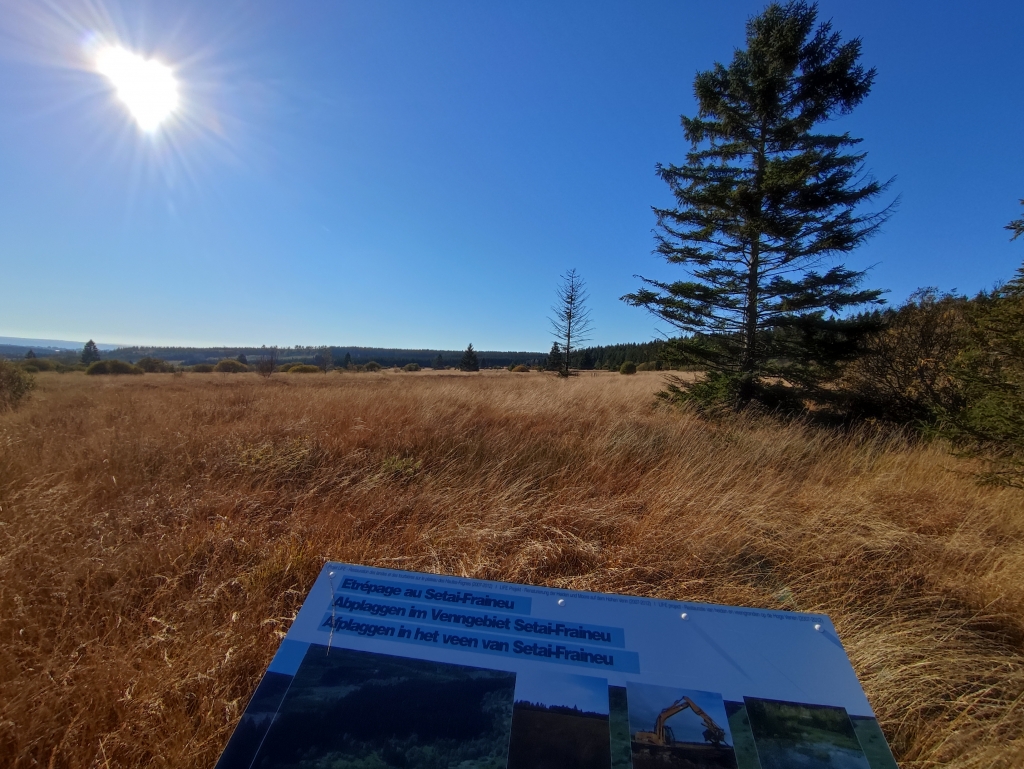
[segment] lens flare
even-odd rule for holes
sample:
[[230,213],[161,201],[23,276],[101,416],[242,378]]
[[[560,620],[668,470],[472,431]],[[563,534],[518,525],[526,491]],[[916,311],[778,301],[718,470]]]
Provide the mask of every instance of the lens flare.
[[96,70],[111,81],[119,98],[126,106],[142,130],[146,132],[154,132],[163,121],[175,111],[179,102],[177,82],[170,67],[154,60],[148,60],[120,47],[106,47],[96,55]]

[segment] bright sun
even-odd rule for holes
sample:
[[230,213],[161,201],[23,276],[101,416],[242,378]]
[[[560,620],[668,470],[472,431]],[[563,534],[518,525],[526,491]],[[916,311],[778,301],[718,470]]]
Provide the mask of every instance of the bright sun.
[[178,86],[171,68],[154,60],[147,60],[120,47],[108,47],[101,50],[96,57],[96,69],[111,81],[116,89],[118,97],[123,101],[142,130],[148,132],[155,131],[159,126],[178,106]]

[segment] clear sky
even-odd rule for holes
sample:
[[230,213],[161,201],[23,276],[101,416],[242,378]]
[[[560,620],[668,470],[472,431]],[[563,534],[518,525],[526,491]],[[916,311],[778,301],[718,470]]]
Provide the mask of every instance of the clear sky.
[[609,711],[608,680],[603,678],[550,671],[518,673],[516,677],[515,700],[550,706],[574,707],[583,711],[607,715]]
[[[550,344],[547,320],[559,274],[575,266],[589,282],[596,343],[648,340],[671,329],[617,299],[639,285],[633,275],[682,276],[652,255],[652,206],[670,202],[653,166],[685,159],[679,114],[693,114],[692,78],[743,44],[744,24],[764,3],[671,1],[501,2],[278,1],[0,0],[0,335],[133,343],[338,345],[545,350]],[[869,168],[879,178],[893,177],[902,204],[884,231],[846,261],[854,267],[874,266],[868,284],[889,289],[896,303],[921,285],[972,292],[1009,278],[1024,259],[1024,242],[1010,243],[1003,225],[1020,214],[1024,187],[1024,2],[821,2],[819,8],[845,36],[864,39],[864,62],[879,69],[874,92],[840,127],[864,138]],[[172,66],[180,88],[181,110],[152,134],[141,132],[90,58],[99,42],[114,43]]]

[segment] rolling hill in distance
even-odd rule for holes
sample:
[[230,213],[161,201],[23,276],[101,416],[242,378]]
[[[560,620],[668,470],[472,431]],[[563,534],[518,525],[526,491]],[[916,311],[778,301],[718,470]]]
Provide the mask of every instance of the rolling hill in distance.
[[[0,348],[9,347],[21,347],[26,351],[31,348],[39,352],[39,348],[46,350],[75,350],[80,351],[85,344],[85,340],[76,341],[12,337],[0,336]],[[115,350],[123,345],[97,342],[99,350]]]

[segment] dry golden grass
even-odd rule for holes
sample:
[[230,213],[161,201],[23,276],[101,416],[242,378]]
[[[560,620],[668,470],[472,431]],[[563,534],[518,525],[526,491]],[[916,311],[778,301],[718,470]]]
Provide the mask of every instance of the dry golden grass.
[[976,486],[941,449],[868,434],[845,436],[805,427],[751,422],[714,426],[652,405],[657,374],[584,376],[567,382],[541,374],[430,375],[426,373],[328,376],[154,375],[119,379],[47,374],[27,406],[0,418],[0,765],[22,767],[211,766],[324,559],[574,588],[830,613],[902,766],[1001,767],[1024,766],[1024,494]]

